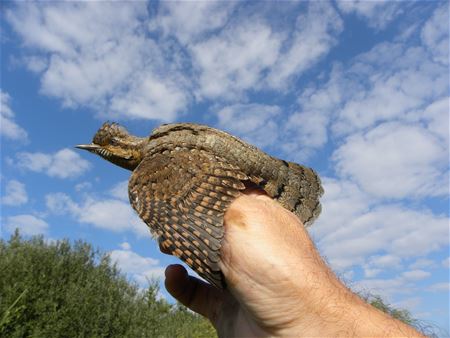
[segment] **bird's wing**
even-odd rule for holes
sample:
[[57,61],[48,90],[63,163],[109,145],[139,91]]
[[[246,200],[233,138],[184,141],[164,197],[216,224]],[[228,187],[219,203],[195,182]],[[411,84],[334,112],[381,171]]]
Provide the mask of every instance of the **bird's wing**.
[[242,181],[248,180],[247,176],[237,167],[228,163],[222,158],[204,150],[179,148],[147,156],[134,171],[129,182],[129,198],[133,207],[158,238],[162,246],[185,262],[201,276],[218,287],[223,287],[223,280],[219,265],[221,241],[224,235],[223,218],[224,213],[229,205],[240,193],[245,187]]

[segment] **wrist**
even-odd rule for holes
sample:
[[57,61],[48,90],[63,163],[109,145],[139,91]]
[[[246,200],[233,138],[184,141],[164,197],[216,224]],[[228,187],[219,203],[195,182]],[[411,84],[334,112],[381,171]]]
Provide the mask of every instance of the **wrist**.
[[317,259],[313,259],[307,264],[301,263],[307,275],[303,279],[299,279],[296,288],[299,301],[295,311],[298,319],[279,336],[326,336],[339,337],[360,336],[383,337],[396,336],[413,337],[422,336],[416,330],[368,304],[346,287],[328,267],[319,255]]
[[[264,331],[273,336],[394,336],[417,335],[417,332],[394,320],[364,302],[345,287],[323,261],[305,229],[297,217],[266,196],[241,196],[229,208],[224,218],[227,231],[222,246],[221,268],[227,280],[228,287],[233,295],[239,302],[247,317],[251,317]],[[404,331],[397,330],[402,326]]]

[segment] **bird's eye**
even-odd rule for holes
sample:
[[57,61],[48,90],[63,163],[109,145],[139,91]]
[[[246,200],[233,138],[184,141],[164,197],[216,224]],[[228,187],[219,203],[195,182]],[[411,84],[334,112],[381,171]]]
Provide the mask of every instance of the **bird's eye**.
[[118,140],[115,138],[111,138],[110,143],[112,145],[118,145]]

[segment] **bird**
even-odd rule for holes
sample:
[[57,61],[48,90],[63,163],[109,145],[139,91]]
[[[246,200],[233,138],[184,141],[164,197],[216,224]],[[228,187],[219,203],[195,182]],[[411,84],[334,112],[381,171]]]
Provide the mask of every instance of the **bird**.
[[147,137],[139,137],[132,135],[122,126],[114,122],[105,122],[95,134],[90,144],[80,144],[75,147],[91,152],[116,165],[132,172],[128,187],[130,204],[140,217],[148,226],[163,250],[181,259],[199,275],[219,289],[226,288],[226,282],[220,267],[220,255],[221,243],[225,233],[223,219],[228,206],[250,186],[259,188],[285,208],[295,214],[305,226],[311,225],[321,212],[320,196],[324,193],[319,176],[313,169],[298,164],[273,157],[239,138],[220,130],[205,125],[190,123],[180,123],[164,124],[158,127]]

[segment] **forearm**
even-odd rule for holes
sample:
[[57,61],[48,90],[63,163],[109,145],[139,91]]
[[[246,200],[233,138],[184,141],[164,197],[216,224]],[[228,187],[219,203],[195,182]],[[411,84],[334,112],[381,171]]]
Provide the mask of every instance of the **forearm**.
[[293,281],[300,300],[297,309],[298,322],[282,334],[287,335],[345,337],[357,336],[374,337],[384,337],[388,336],[405,337],[422,336],[418,332],[409,326],[391,317],[363,301],[362,299],[350,291],[336,276],[322,260],[304,228],[300,226],[299,237],[302,241],[299,247],[300,255],[307,258],[297,264],[298,269],[294,269]]
[[226,235],[222,245],[222,255],[221,268],[227,280],[228,287],[243,308],[247,319],[251,317],[268,336],[308,336],[313,337],[364,336],[368,337],[397,336],[421,336],[418,332],[367,304],[345,287],[323,261],[304,227],[296,216],[265,195],[241,196],[230,207],[225,215]]

